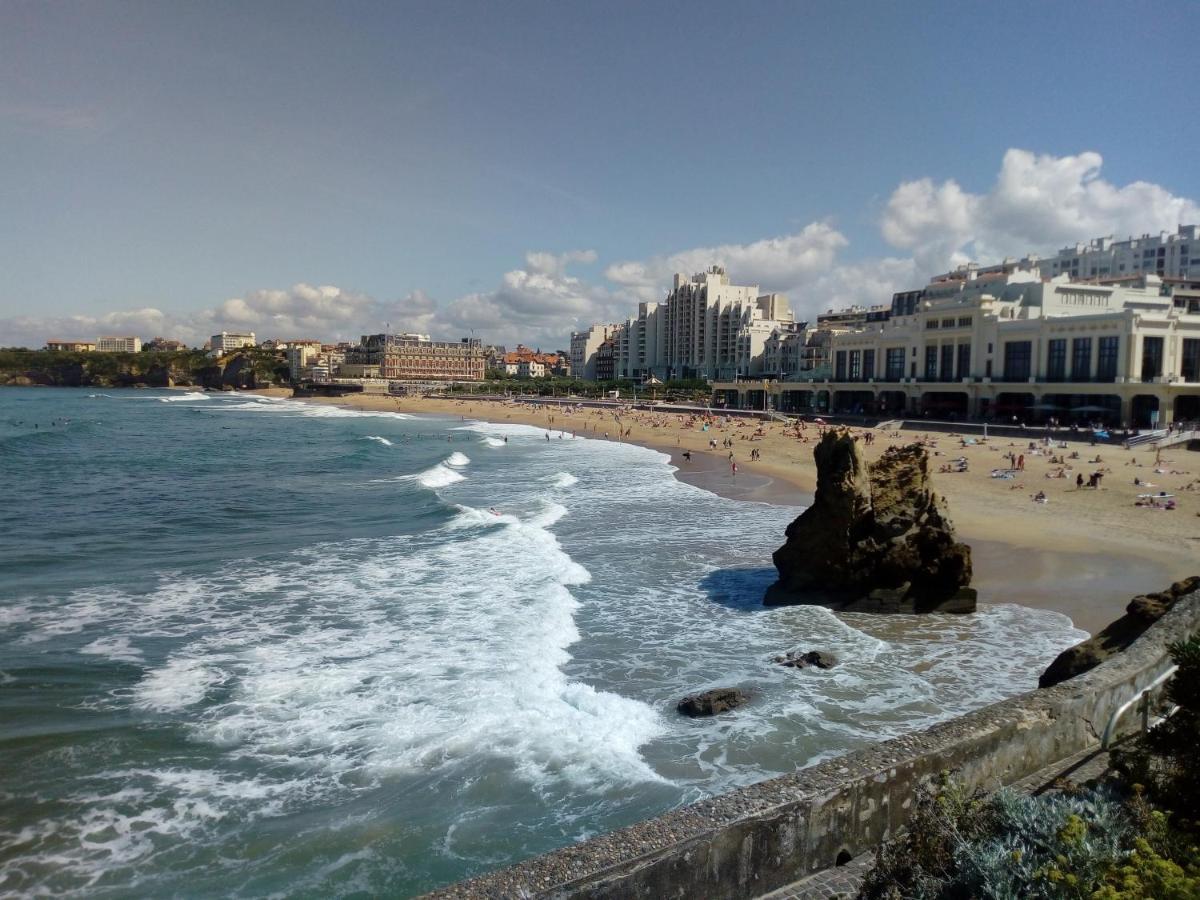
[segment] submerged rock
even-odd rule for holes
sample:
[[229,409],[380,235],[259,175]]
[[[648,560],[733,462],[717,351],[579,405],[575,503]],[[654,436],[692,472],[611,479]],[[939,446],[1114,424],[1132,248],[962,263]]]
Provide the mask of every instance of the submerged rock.
[[789,651],[786,655],[774,657],[773,661],[785,667],[800,668],[813,667],[823,669],[829,669],[836,665],[838,661],[833,654],[822,651],[811,651],[805,652]]
[[889,449],[876,463],[868,465],[856,440],[845,430],[828,430],[816,448],[817,486],[813,504],[786,528],[786,543],[772,555],[780,578],[768,591],[764,601],[768,605],[803,603],[823,605],[846,611],[911,613],[975,611],[976,593],[968,586],[972,575],[970,547],[956,540],[952,525],[939,508],[930,484],[927,451],[918,445]]
[[1050,687],[1089,670],[1128,647],[1144,632],[1170,610],[1181,597],[1200,589],[1200,576],[1193,576],[1174,583],[1163,592],[1136,596],[1128,605],[1125,614],[1094,636],[1064,651],[1056,658],[1039,678],[1039,687]]
[[678,702],[677,709],[680,713],[693,717],[709,716],[735,708],[748,702],[749,698],[746,694],[736,688],[717,688],[687,696]]

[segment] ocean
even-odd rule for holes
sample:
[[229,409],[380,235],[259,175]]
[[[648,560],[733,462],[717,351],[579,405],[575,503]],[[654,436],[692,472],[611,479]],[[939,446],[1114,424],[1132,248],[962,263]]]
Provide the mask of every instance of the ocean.
[[[978,615],[873,618],[804,607],[763,608],[760,597],[774,577],[770,557],[798,508],[727,500],[674,479],[668,457],[652,450],[522,426],[356,411],[246,395],[145,390],[13,389],[0,391],[0,462],[5,501],[0,509],[0,896],[128,897],[409,896],[622,826],[733,787],[787,772],[1032,688],[1044,664],[1083,635],[1063,615],[1011,605],[985,606]],[[748,689],[754,701],[742,710],[703,721],[681,717],[673,706],[687,692],[728,684]],[[842,663],[830,671],[782,669],[770,658],[791,649],[832,651]]]

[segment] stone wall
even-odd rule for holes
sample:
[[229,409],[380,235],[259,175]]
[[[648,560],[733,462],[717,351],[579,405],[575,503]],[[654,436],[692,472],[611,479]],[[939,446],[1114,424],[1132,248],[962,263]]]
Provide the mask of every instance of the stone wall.
[[[993,789],[1015,781],[1097,744],[1111,713],[1169,666],[1166,645],[1200,629],[1200,591],[1182,600],[1123,653],[1084,674],[1047,689],[1032,691],[916,733],[884,742],[798,772],[727,793],[620,830],[433,893],[434,898],[552,897],[557,898],[751,898],[872,848],[907,822],[916,784],[945,770],[955,770],[967,784]],[[1124,718],[1123,729],[1136,728],[1137,715]]]

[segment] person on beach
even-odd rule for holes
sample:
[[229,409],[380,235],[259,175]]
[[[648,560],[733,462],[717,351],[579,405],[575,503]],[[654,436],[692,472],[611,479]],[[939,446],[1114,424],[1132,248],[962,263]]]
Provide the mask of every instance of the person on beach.
[[731,475],[735,477],[737,473],[737,466],[736,462],[731,462]]

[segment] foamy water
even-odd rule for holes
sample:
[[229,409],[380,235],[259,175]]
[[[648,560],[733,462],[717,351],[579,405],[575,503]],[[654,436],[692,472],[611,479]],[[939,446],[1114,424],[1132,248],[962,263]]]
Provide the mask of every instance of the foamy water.
[[[15,443],[13,509],[39,508],[39,518],[11,524],[24,542],[0,606],[1,685],[14,704],[0,748],[0,895],[408,895],[658,813],[684,802],[796,768],[1029,688],[1046,660],[1079,636],[1062,616],[1003,605],[966,617],[841,617],[816,608],[764,609],[760,597],[773,576],[768,559],[796,509],[729,502],[675,480],[664,455],[627,445],[556,437],[522,426],[434,422],[222,394],[200,403],[128,404],[117,392],[85,401],[93,425]],[[711,721],[681,718],[672,707],[684,692],[731,683],[753,691],[752,705]],[[789,649],[831,650],[843,663],[829,672],[784,670],[769,659]],[[139,502],[124,514],[102,487],[136,483]],[[47,411],[85,402],[82,394],[38,392]],[[39,541],[57,549],[39,562]]]

